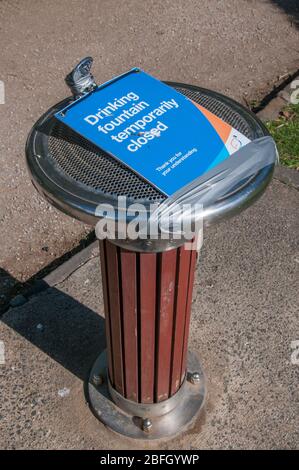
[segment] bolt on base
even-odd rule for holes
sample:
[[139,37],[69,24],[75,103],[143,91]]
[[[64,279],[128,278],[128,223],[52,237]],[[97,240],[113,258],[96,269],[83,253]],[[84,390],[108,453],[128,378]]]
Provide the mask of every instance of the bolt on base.
[[[109,380],[107,374],[107,367],[106,350],[97,359],[92,369],[89,380],[87,393],[90,406],[96,417],[108,427],[120,434],[133,438],[143,440],[167,439],[177,436],[191,427],[199,416],[204,407],[206,393],[205,380],[204,375],[196,355],[189,352],[187,364],[187,377],[178,393],[180,394],[178,399],[174,396],[163,402],[146,405],[125,399],[127,409],[123,410],[121,402],[115,403],[112,399],[113,393],[110,395]],[[103,381],[100,385],[97,377],[102,377]],[[195,382],[191,382],[194,375]],[[175,398],[175,406],[173,407],[173,401]]]

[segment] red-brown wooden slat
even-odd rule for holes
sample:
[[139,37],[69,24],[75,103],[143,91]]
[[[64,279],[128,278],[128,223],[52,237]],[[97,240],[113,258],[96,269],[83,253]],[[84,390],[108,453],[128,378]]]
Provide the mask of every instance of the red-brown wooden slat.
[[143,403],[154,403],[154,398],[155,363],[155,327],[156,305],[156,267],[157,255],[153,253],[141,253],[140,256],[140,317],[140,372],[140,401]]
[[126,398],[133,401],[138,401],[138,357],[137,334],[137,290],[136,267],[136,253],[131,251],[121,250],[121,262],[122,290],[123,294],[122,299],[123,330],[124,350],[125,385],[126,394]]
[[119,269],[118,248],[113,244],[108,241],[106,247],[107,261],[108,283],[109,303],[110,307],[111,333],[113,353],[114,386],[117,391],[123,395],[125,394],[124,383],[123,356],[122,358],[122,330],[121,307],[121,298],[119,274]]
[[197,256],[197,251],[192,249],[190,259],[190,265],[188,285],[188,290],[186,300],[186,313],[184,333],[184,341],[182,361],[181,377],[184,378],[186,369],[187,362],[188,344],[189,332],[191,312],[192,297],[194,280],[195,268]]
[[188,286],[190,262],[191,250],[186,250],[184,246],[179,248],[178,252],[177,273],[176,289],[175,312],[173,335],[172,369],[171,374],[171,382],[170,395],[173,395],[179,388],[181,384],[181,379],[182,361],[183,353],[184,335],[186,312],[186,297],[188,290]]
[[170,386],[170,371],[171,361],[172,341],[173,319],[176,272],[176,266],[177,250],[175,249],[159,254],[161,261],[159,302],[158,307],[158,316],[157,320],[158,324],[158,340],[156,382],[156,401],[159,402],[168,398]]
[[107,281],[107,269],[106,246],[106,241],[100,239],[100,252],[101,270],[102,278],[103,294],[105,314],[106,344],[107,342],[107,357],[109,377],[112,384],[114,383],[113,362],[112,355],[113,355],[112,351],[111,330],[111,324],[109,306],[108,290]]

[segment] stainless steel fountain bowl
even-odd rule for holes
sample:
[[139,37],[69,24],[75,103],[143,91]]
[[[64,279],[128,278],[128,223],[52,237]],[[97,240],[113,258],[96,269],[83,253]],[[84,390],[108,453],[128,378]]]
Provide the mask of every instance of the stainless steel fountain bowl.
[[[164,202],[166,196],[127,167],[74,132],[55,118],[54,114],[71,102],[75,98],[69,97],[51,108],[35,123],[28,137],[26,145],[26,158],[32,181],[37,190],[53,205],[63,212],[88,224],[95,225],[99,219],[96,214],[96,207],[102,203],[110,204],[117,210],[118,196],[126,196],[127,205],[140,202],[145,208],[144,218],[148,217],[151,204]],[[178,91],[215,114],[252,140],[268,135],[267,129],[252,112],[230,98],[213,91],[185,84],[170,82],[166,83]],[[228,194],[204,208],[204,221],[205,225],[220,221],[238,213],[253,203],[264,191],[271,179],[274,165],[265,167],[246,181],[242,181]],[[184,241],[170,239],[166,240],[114,240],[119,245],[139,251],[161,251],[179,246]],[[128,217],[125,222],[129,223],[131,219]]]

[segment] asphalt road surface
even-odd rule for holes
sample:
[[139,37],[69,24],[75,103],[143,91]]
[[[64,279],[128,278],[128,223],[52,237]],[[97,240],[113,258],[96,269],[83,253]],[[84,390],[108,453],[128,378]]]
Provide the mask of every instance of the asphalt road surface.
[[94,74],[98,84],[137,65],[160,79],[187,82],[215,89],[244,102],[260,96],[271,89],[277,80],[298,67],[298,1],[228,0],[224,2],[213,0],[191,1],[89,0],[85,2],[65,0],[1,0],[0,5],[0,41],[1,47],[0,78],[5,88],[5,103],[0,105],[0,220],[1,232],[0,255],[0,281],[2,296],[7,296],[15,280],[24,281],[77,244],[91,229],[59,213],[40,198],[30,183],[25,164],[24,151],[26,137],[32,125],[45,110],[68,94],[64,81],[65,76],[81,57],[88,55],[94,56]]

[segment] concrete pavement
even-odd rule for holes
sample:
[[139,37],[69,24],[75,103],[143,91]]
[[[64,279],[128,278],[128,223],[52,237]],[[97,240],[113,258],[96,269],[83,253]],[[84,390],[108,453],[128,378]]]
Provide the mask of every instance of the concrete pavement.
[[139,66],[161,79],[187,82],[219,90],[243,102],[263,95],[281,78],[298,68],[298,29],[296,23],[298,12],[298,2],[291,0],[228,0],[224,2],[213,0],[192,1],[172,0],[145,1],[131,0],[124,2],[109,0],[82,2],[78,0],[19,1],[15,0],[1,0],[0,5],[0,40],[1,48],[0,79],[5,84],[5,104],[0,104],[0,215],[1,233],[0,256],[0,296],[9,297],[16,281],[25,281],[45,266],[75,246],[89,233],[89,228],[59,213],[39,197],[29,181],[25,165],[24,152],[26,137],[32,125],[45,110],[68,94],[63,78],[79,59],[90,54],[95,58],[94,73],[98,84],[134,66]]
[[[261,200],[238,217],[205,231],[204,246],[198,262],[193,299],[190,346],[201,358],[208,380],[208,395],[205,415],[190,431],[171,441],[158,444],[160,449],[257,449],[298,448],[299,411],[298,402],[299,365],[294,347],[299,342],[298,285],[299,252],[298,247],[298,190],[275,179]],[[0,382],[2,398],[0,404],[0,449],[114,449],[157,448],[155,444],[143,444],[120,437],[105,428],[91,413],[85,401],[84,384],[94,358],[105,348],[102,292],[97,250],[92,250],[88,259],[64,280],[59,272],[56,286],[31,297],[25,305],[8,310],[3,316],[0,325],[0,337],[5,349],[5,364],[0,365]]]

